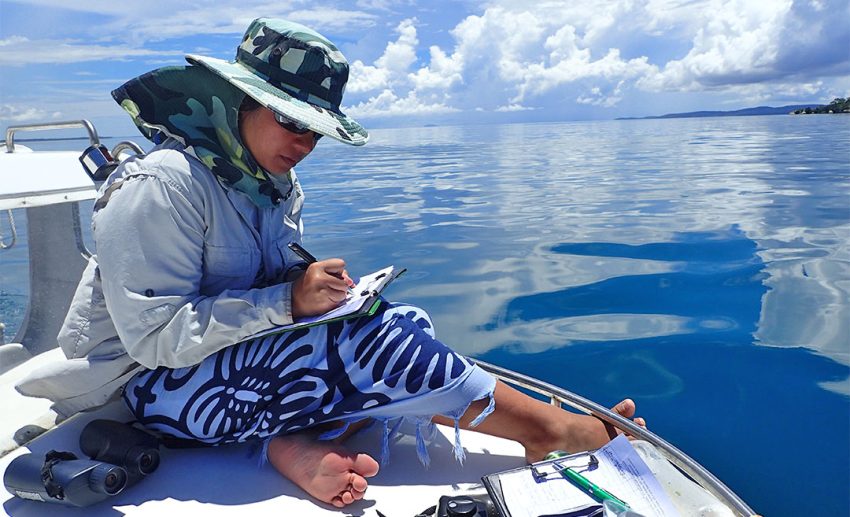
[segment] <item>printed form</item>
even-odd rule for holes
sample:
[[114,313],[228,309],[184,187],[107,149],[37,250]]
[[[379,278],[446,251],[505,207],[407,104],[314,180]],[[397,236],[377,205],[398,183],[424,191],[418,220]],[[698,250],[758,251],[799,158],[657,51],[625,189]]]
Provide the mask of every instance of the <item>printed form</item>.
[[[679,515],[669,498],[648,467],[624,435],[621,435],[593,453],[598,461],[598,467],[587,471],[590,455],[581,455],[563,459],[560,463],[577,471],[589,480],[629,504],[631,510],[645,516],[674,517]],[[550,464],[541,465],[537,470],[546,477],[535,479],[531,468],[507,472],[499,476],[504,501],[512,517],[538,517],[544,515],[557,515],[581,508],[601,504],[561,475]]]

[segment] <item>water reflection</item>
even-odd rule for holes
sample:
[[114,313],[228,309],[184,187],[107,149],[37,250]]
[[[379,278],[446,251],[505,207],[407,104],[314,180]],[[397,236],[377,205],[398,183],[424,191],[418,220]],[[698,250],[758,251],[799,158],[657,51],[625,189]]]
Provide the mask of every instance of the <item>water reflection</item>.
[[[847,501],[837,501],[833,493],[845,493],[848,482],[850,326],[850,163],[835,150],[850,148],[850,127],[844,118],[758,117],[754,118],[572,123],[376,131],[369,146],[356,152],[327,146],[300,174],[308,194],[308,240],[325,254],[344,256],[354,268],[373,269],[390,262],[407,266],[412,274],[394,286],[390,296],[426,306],[434,318],[439,336],[460,350],[572,387],[602,402],[614,403],[624,392],[634,396],[656,424],[654,428],[710,466],[764,514],[804,511],[808,499],[775,492],[784,482],[768,471],[774,455],[817,464],[826,473],[813,483],[829,511],[846,515]],[[350,206],[324,204],[341,189],[325,180],[345,177],[344,199]],[[813,452],[804,446],[814,435],[834,449]],[[363,228],[369,233],[363,241],[346,236]],[[806,409],[823,408],[814,416]]]
[[[764,515],[806,513],[814,499],[826,514],[847,515],[850,451],[850,167],[846,155],[850,142],[848,118],[837,117],[755,117],[427,128],[376,131],[365,148],[322,144],[298,171],[305,190],[305,245],[318,256],[344,256],[352,272],[373,270],[391,263],[409,268],[409,272],[392,286],[388,296],[423,306],[432,314],[439,336],[460,351],[490,360],[571,388],[602,403],[615,404],[624,393],[634,396],[655,430],[703,462]],[[776,488],[788,484],[774,465],[777,454],[790,464],[816,465],[807,494],[782,493]]]

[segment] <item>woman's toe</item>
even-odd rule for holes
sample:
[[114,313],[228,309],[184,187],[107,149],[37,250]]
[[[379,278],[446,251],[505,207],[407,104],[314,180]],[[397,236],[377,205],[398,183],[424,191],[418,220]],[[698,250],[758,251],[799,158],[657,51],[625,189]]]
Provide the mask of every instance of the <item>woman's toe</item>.
[[362,493],[367,489],[368,485],[367,480],[363,477],[357,474],[353,474],[349,483],[351,487],[354,491]]
[[631,399],[625,399],[613,407],[614,412],[625,418],[630,418],[634,416],[636,408],[634,401]]

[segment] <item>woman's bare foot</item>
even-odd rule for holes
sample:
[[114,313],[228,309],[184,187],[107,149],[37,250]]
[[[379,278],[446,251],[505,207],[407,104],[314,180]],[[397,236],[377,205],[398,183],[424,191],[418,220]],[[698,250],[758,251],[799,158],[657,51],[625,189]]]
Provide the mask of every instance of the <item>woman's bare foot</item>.
[[[549,451],[558,450],[577,452],[598,448],[606,443],[617,434],[612,427],[596,417],[580,415],[563,410],[559,407],[531,397],[498,380],[493,395],[495,399],[495,410],[476,427],[472,428],[470,423],[488,407],[489,400],[485,398],[472,403],[459,421],[462,428],[516,441],[522,444],[526,452],[526,458],[529,462],[540,461]],[[614,412],[642,427],[646,426],[644,419],[634,417],[636,404],[630,399],[625,399],[613,408]],[[432,421],[449,426],[454,425],[454,420],[438,415]],[[606,427],[612,428],[610,436]]]
[[[536,441],[525,443],[526,458],[529,462],[540,461],[549,452],[553,450],[563,450],[569,452],[576,452],[594,449],[600,447],[621,433],[612,426],[595,417],[582,415],[561,411],[560,421],[551,426],[547,437],[538,437]],[[634,423],[642,427],[646,427],[644,419],[639,417],[635,419],[635,403],[630,399],[625,399],[613,407],[612,411],[625,418],[633,419]]]
[[368,455],[360,453],[352,453],[338,444],[318,441],[312,436],[294,435],[274,437],[269,444],[267,456],[272,465],[284,476],[314,497],[323,502],[342,507],[362,498],[368,485],[366,478],[376,475],[379,468],[378,463]]

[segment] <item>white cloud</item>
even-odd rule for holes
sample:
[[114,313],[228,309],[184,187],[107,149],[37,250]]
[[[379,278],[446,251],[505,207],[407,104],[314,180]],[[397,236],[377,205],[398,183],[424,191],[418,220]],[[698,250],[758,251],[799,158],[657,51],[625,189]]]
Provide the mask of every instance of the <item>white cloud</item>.
[[701,2],[690,18],[690,24],[698,24],[691,33],[690,48],[683,57],[668,61],[657,74],[649,74],[639,82],[639,86],[649,91],[678,91],[733,90],[742,84],[761,84],[786,81],[792,78],[802,78],[802,82],[809,82],[819,68],[825,70],[835,66],[842,67],[832,73],[838,74],[850,68],[846,44],[850,43],[850,26],[834,21],[847,16],[847,3],[839,0],[812,2],[796,2],[792,0],[764,0],[756,3],[743,0],[717,0],[710,2]]
[[20,66],[34,64],[86,62],[91,61],[114,60],[127,60],[131,58],[150,56],[159,56],[182,55],[180,51],[159,51],[123,46],[113,46],[82,44],[73,41],[53,40],[31,40],[25,37],[13,36],[4,40],[0,40],[0,65],[11,66]]
[[[457,42],[452,59],[463,64],[463,83],[468,85],[489,82],[495,91],[507,89],[515,92],[508,103],[515,103],[556,91],[576,91],[578,103],[612,107],[634,87],[649,91],[734,91],[743,84],[782,83],[801,76],[806,84],[813,81],[804,71],[811,67],[834,68],[834,76],[850,70],[850,60],[846,50],[850,37],[848,25],[829,22],[829,13],[834,20],[847,16],[846,2],[839,0],[818,0],[814,2],[795,2],[791,0],[766,0],[758,3],[745,0],[651,0],[642,3],[629,0],[590,0],[586,2],[540,1],[534,7],[518,6],[510,0],[493,0],[481,15],[467,17],[451,31]],[[595,87],[618,94],[594,94],[590,88]]]
[[[371,27],[375,25],[377,21],[377,17],[372,14],[361,11],[357,11],[345,9],[323,8],[310,7],[312,8],[282,14],[281,17],[316,28],[322,31],[334,29],[361,29]],[[244,32],[248,24],[246,22],[239,32]]]
[[365,118],[381,116],[426,115],[449,113],[460,110],[438,102],[427,102],[418,98],[416,92],[410,92],[406,97],[400,98],[389,89],[385,89],[378,95],[370,98],[366,101],[347,108],[346,113],[356,118]]
[[[457,25],[452,32],[458,42],[450,61],[459,72],[466,65],[467,72],[477,74],[478,81],[465,76],[455,80],[480,84],[498,79],[502,90],[513,90],[514,94],[509,100],[509,104],[515,104],[572,83],[587,79],[619,83],[626,79],[634,79],[654,70],[645,57],[622,59],[618,49],[604,49],[601,53],[586,46],[580,33],[586,36],[588,28],[570,24],[566,15],[550,3],[533,12],[500,6],[489,8],[480,16],[470,16]],[[598,17],[585,15],[576,17],[586,25],[597,24],[596,31],[614,22],[599,25]],[[441,58],[446,55],[432,52],[432,62],[435,55]],[[428,74],[420,72],[424,79]]]
[[[845,91],[850,70],[850,25],[835,22],[847,18],[847,0],[647,0],[639,3],[632,0],[543,0],[530,4],[518,4],[513,0],[489,0],[479,8],[466,4],[476,14],[453,19],[449,11],[420,23],[412,14],[425,11],[412,0],[329,0],[318,6],[308,0],[292,0],[284,5],[263,0],[246,8],[243,2],[202,0],[175,11],[173,1],[149,0],[144,3],[115,4],[106,0],[4,0],[16,9],[34,8],[51,39],[23,32],[0,35],[0,65],[20,67],[32,64],[130,60],[140,68],[182,63],[183,50],[207,48],[199,53],[231,59],[234,45],[252,19],[259,14],[292,19],[313,27],[341,45],[352,60],[346,100],[369,116],[446,112],[479,108],[486,112],[504,112],[532,106],[568,115],[572,105],[605,108],[627,105],[631,95],[662,97],[667,92],[696,92],[691,98],[767,103],[778,98],[807,102]],[[108,21],[97,26],[74,26],[63,21],[68,12],[96,13]],[[382,40],[382,27],[394,27],[394,31]],[[376,60],[363,60],[361,56],[381,54]],[[233,45],[222,45],[233,34]]]
[[397,41],[388,44],[382,56],[376,60],[375,65],[379,68],[387,70],[391,75],[402,74],[406,73],[409,68],[416,60],[416,54],[415,50],[418,43],[417,32],[414,24],[415,20],[411,19],[406,19],[399,24],[396,30],[399,34]]
[[496,112],[509,112],[530,111],[538,108],[529,107],[517,104],[510,104],[506,105],[500,106],[495,109]]
[[407,73],[411,66],[416,60],[416,47],[418,43],[417,33],[414,25],[415,19],[406,19],[401,22],[395,30],[399,35],[396,41],[392,41],[387,44],[383,53],[372,65],[367,65],[358,59],[351,64],[349,83],[346,88],[347,93],[355,93],[372,91],[385,88],[397,84],[406,82]]
[[350,67],[349,80],[346,86],[346,91],[348,94],[371,91],[387,87],[389,74],[387,70],[378,68],[370,65],[365,65],[362,61],[358,60],[352,63]]
[[429,50],[430,52],[430,65],[420,68],[417,72],[410,74],[409,78],[417,90],[434,89],[445,89],[450,87],[455,84],[463,82],[463,55],[457,52],[449,56],[437,46],[431,46]]
[[607,92],[599,87],[594,87],[579,96],[575,101],[579,104],[592,105],[607,108],[615,107],[622,99],[622,88],[624,81],[620,81],[612,90]]
[[309,0],[291,0],[285,3],[265,1],[246,6],[245,2],[236,0],[201,0],[189,3],[181,3],[176,10],[173,0],[147,0],[143,2],[115,2],[108,0],[28,0],[24,2],[13,0],[3,0],[12,3],[18,3],[38,8],[45,12],[58,13],[69,11],[94,14],[109,21],[84,28],[67,26],[59,14],[47,22],[49,34],[71,37],[102,37],[108,34],[108,39],[125,42],[134,46],[140,46],[149,41],[161,41],[173,38],[215,34],[230,34],[241,35],[253,19],[259,16],[284,18],[308,25],[320,31],[329,30],[356,31],[374,26],[379,16],[363,10],[351,10],[346,2],[337,2],[342,7],[324,6],[318,7]]
[[0,121],[7,123],[16,123],[38,121],[54,120],[59,118],[63,115],[59,112],[50,112],[42,109],[31,107],[23,107],[4,104],[0,106]]
[[23,44],[30,40],[26,38],[21,36],[12,36],[5,39],[0,39],[0,48],[9,47],[14,48],[15,45]]

